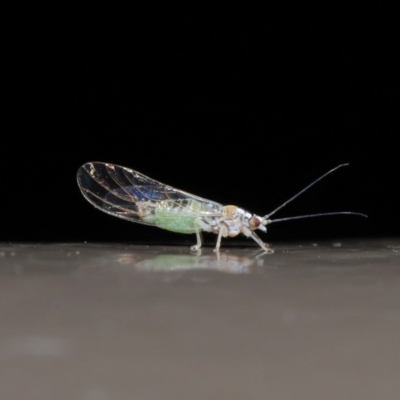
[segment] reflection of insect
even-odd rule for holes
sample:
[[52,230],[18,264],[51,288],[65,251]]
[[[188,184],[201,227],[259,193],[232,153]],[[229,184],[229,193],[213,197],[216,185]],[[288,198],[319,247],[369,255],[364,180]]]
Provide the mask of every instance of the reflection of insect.
[[188,193],[156,181],[134,170],[119,166],[100,162],[89,162],[80,167],[77,176],[78,184],[85,198],[96,207],[107,213],[127,220],[158,227],[170,231],[187,234],[196,234],[198,243],[190,248],[197,251],[202,245],[201,231],[211,232],[218,235],[215,251],[219,250],[222,237],[234,237],[242,233],[246,236],[252,238],[266,253],[274,252],[265,245],[255,232],[256,229],[266,232],[266,225],[275,222],[321,216],[343,214],[366,215],[352,212],[335,212],[320,214],[313,214],[272,220],[268,218],[323,178],[339,168],[349,164],[342,164],[324,174],[287,201],[270,213],[262,217],[248,212],[234,205],[224,206],[220,204]]

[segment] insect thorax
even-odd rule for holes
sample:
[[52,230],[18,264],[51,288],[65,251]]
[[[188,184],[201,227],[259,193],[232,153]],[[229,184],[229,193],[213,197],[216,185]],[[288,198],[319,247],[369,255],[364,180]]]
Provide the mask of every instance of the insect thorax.
[[231,205],[223,207],[223,217],[220,223],[225,225],[227,229],[226,236],[234,237],[241,233],[245,233],[248,237],[249,232],[254,230],[259,229],[265,230],[261,223],[261,218],[244,210],[244,209]]

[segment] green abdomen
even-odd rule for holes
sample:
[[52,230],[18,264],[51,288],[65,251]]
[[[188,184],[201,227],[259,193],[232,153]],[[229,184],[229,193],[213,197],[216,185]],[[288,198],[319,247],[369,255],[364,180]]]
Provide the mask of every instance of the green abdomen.
[[158,227],[169,231],[186,234],[193,234],[200,229],[195,227],[195,219],[199,217],[199,213],[206,210],[204,205],[194,200],[192,200],[184,205],[180,204],[175,201],[167,201],[163,202],[154,210],[154,214],[144,217],[144,220],[157,226]]

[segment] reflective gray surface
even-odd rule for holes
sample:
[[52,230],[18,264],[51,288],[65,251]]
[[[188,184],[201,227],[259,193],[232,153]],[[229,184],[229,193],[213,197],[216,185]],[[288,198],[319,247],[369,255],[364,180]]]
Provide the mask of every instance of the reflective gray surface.
[[86,400],[135,399],[400,399],[400,240],[380,240],[274,246],[276,254],[263,255],[253,249],[223,248],[219,258],[208,247],[199,255],[191,254],[188,248],[89,244],[64,244],[44,245],[0,244],[0,399],[82,399]]

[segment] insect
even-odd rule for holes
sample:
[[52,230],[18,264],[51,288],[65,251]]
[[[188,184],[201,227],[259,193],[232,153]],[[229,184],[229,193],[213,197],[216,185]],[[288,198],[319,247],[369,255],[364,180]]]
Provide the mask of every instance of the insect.
[[202,231],[218,234],[215,251],[219,251],[222,237],[234,237],[241,234],[251,238],[267,253],[273,253],[254,231],[259,230],[266,232],[266,226],[272,223],[296,219],[343,214],[349,214],[367,217],[363,214],[347,211],[305,215],[271,220],[270,217],[322,179],[338,169],[349,164],[342,164],[325,173],[270,213],[264,216],[259,216],[234,205],[223,205],[180,190],[157,181],[134,170],[120,166],[101,162],[88,162],[80,167],[77,174],[78,185],[84,196],[91,204],[103,211],[114,216],[131,221],[158,227],[169,231],[186,234],[196,234],[197,242],[191,249],[196,251],[202,247]]

